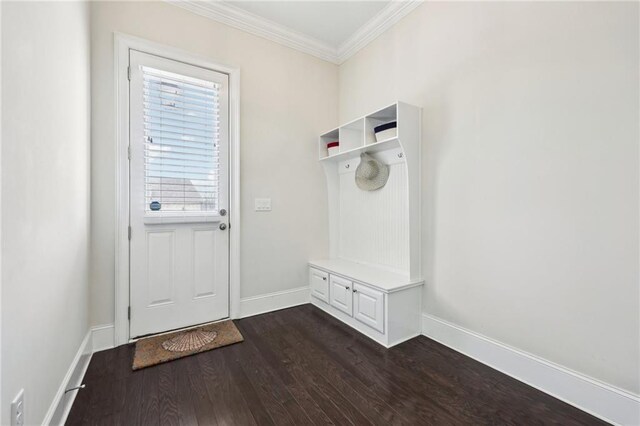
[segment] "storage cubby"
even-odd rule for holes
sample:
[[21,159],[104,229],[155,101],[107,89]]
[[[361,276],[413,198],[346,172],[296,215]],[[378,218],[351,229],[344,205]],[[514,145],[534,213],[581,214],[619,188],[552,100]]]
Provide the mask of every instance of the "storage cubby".
[[320,159],[326,158],[329,156],[328,152],[327,145],[332,142],[339,141],[339,129],[334,129],[320,136],[319,153]]
[[365,139],[367,145],[378,143],[376,139],[374,129],[378,126],[394,121],[398,121],[397,106],[398,105],[394,104],[390,106],[369,115],[365,117]]
[[[388,348],[420,333],[420,311],[422,280],[420,265],[420,177],[421,109],[400,101],[339,127],[338,132],[340,147],[338,154],[326,156],[326,144],[335,140],[335,131],[320,136],[320,159],[325,171],[327,183],[329,222],[329,258],[310,260],[310,285],[312,289],[312,303]],[[389,167],[389,176],[385,186],[374,191],[363,191],[355,184],[355,174],[363,151]],[[374,127],[391,121],[397,121],[396,135],[377,142],[375,138]]]
[[347,152],[362,147],[364,144],[364,118],[361,118],[345,125],[339,128],[340,152]]
[[[400,147],[401,143],[398,137],[401,127],[406,127],[401,124],[402,118],[402,114],[398,114],[400,103],[395,103],[391,105],[348,123],[320,136],[319,145],[319,159],[326,161],[341,161],[355,158],[359,158],[361,152],[378,152],[394,148]],[[393,121],[397,122],[396,134],[378,142],[375,136],[375,127]],[[339,141],[339,148],[338,153],[330,156],[328,155],[327,144],[335,141]]]

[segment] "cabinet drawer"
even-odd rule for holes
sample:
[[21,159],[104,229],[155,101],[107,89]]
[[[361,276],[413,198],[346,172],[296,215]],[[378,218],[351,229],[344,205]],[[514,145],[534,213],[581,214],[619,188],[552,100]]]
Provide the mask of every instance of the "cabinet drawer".
[[323,271],[313,268],[309,268],[309,280],[311,292],[311,295],[324,302],[329,303],[329,274]]
[[359,284],[353,283],[353,306],[354,312],[353,316],[359,321],[383,333],[384,333],[384,293]]
[[352,282],[343,278],[332,275],[330,275],[330,289],[329,293],[330,297],[330,304],[334,307],[342,311],[351,316],[353,314],[352,295]]

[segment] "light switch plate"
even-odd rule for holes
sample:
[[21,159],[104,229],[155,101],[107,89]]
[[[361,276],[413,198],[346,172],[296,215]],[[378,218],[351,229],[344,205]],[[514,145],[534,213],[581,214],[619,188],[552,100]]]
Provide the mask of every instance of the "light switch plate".
[[267,211],[271,211],[271,199],[269,198],[255,198],[254,203],[255,207],[255,211],[263,212]]

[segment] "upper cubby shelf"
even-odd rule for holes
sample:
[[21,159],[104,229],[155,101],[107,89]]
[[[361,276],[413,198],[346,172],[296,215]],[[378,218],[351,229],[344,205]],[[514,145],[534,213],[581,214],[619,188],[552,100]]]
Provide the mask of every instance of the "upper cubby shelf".
[[[359,155],[362,151],[373,152],[394,148],[400,146],[398,135],[400,131],[401,125],[398,119],[398,104],[395,103],[382,109],[350,122],[326,133],[320,136],[319,147],[319,156],[320,160],[335,161],[343,160]],[[376,139],[375,128],[379,126],[392,122],[398,122],[395,131],[387,132],[383,139],[379,140],[380,136]],[[330,151],[328,145],[335,142],[339,143],[338,148]]]
[[336,154],[329,156],[321,157],[319,161],[340,161],[358,157],[363,152],[373,153],[386,150],[400,146],[399,141],[397,137],[393,137],[382,141],[356,147],[349,150],[342,151]]

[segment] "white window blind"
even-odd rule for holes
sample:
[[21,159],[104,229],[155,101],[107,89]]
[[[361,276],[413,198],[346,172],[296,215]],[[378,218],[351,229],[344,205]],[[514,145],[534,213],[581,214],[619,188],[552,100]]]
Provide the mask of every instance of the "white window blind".
[[213,212],[218,210],[219,156],[220,131],[219,126],[220,114],[219,95],[220,85],[216,83],[180,75],[143,66],[143,103],[145,146],[145,200],[147,214],[152,215],[158,212]]

